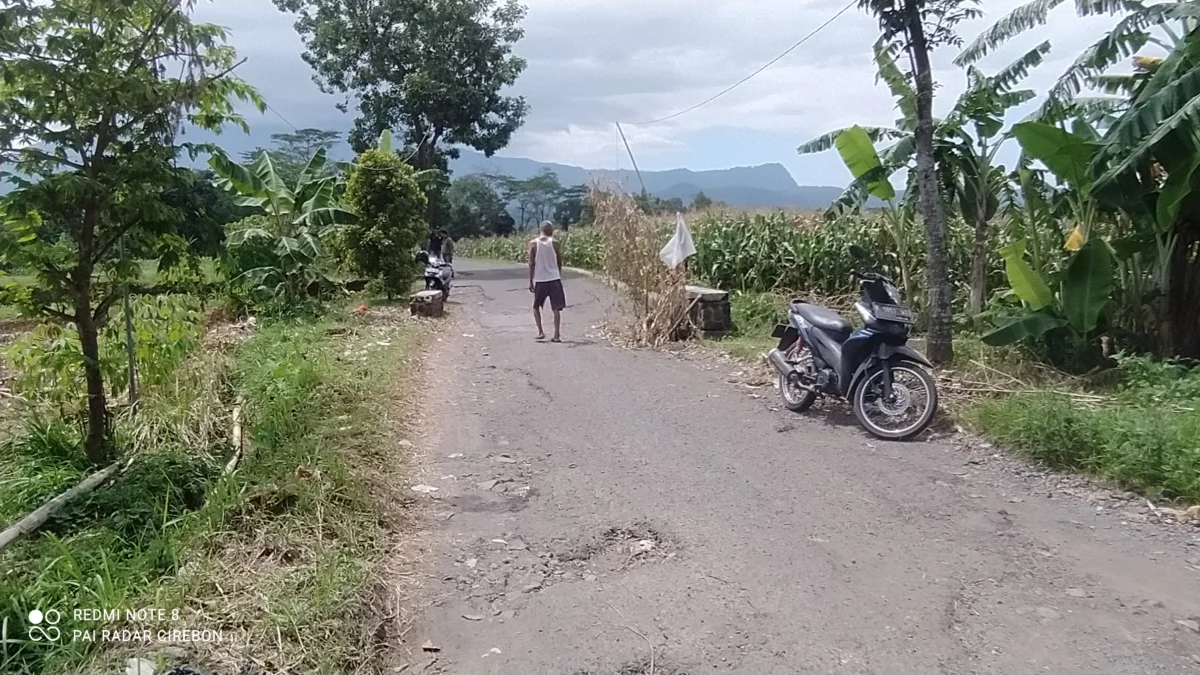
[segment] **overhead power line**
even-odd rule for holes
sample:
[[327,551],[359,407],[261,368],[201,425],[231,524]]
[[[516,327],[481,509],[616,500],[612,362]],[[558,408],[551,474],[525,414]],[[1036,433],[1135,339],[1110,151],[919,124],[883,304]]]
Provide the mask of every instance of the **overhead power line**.
[[627,123],[636,126],[641,126],[658,123],[672,119],[693,111],[721,97],[755,77],[785,57],[817,34],[857,4],[860,0],[852,0],[847,5],[823,23],[780,54],[749,75],[709,98],[688,108],[663,117],[643,122]]

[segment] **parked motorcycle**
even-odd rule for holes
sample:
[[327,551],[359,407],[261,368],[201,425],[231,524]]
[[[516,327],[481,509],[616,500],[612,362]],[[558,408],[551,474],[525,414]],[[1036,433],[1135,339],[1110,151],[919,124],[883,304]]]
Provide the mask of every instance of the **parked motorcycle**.
[[444,261],[436,254],[432,255],[424,250],[417,254],[417,260],[425,265],[424,280],[426,290],[438,290],[442,292],[443,299],[448,298],[454,277],[453,265]]
[[854,332],[850,323],[835,312],[822,306],[793,301],[790,305],[787,324],[778,324],[771,335],[779,339],[778,347],[768,352],[767,359],[779,373],[779,387],[785,406],[795,412],[805,412],[819,397],[830,396],[849,401],[859,422],[872,434],[883,439],[904,440],[915,437],[927,428],[934,418],[938,402],[935,379],[922,367],[933,367],[926,357],[906,345],[914,315],[911,309],[903,306],[899,291],[892,281],[881,273],[859,273],[862,298],[854,305],[864,321],[864,327]]

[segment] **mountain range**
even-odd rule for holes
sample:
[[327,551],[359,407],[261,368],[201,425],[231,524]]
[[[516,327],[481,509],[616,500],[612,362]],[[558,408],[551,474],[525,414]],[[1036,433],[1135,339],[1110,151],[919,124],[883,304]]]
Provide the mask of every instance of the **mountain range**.
[[697,171],[682,169],[658,171],[641,171],[641,175],[632,170],[590,170],[570,165],[542,162],[530,159],[496,156],[489,158],[473,150],[463,149],[459,159],[450,162],[454,177],[472,174],[506,175],[519,180],[526,180],[545,170],[554,172],[562,185],[567,186],[595,182],[620,185],[629,192],[641,191],[643,182],[647,192],[664,199],[679,198],[687,204],[700,191],[713,200],[740,208],[779,208],[824,209],[837,199],[844,189],[830,186],[800,186],[783,165],[776,163],[726,169]]
[[[840,186],[800,186],[782,164],[774,163],[725,169],[696,171],[685,169],[642,171],[640,178],[634,170],[587,169],[575,166],[514,157],[496,156],[489,158],[474,150],[463,147],[459,158],[451,161],[452,178],[473,174],[505,175],[521,180],[529,179],[545,170],[554,172],[563,186],[587,184],[593,181],[610,184],[617,183],[629,192],[641,191],[643,183],[647,192],[664,199],[680,198],[686,205],[701,191],[712,200],[738,208],[783,208],[820,210],[828,207],[843,192]],[[218,137],[202,130],[194,134],[194,142],[217,142],[234,158],[255,147],[270,145],[269,133],[275,130],[268,127],[248,135],[230,133]],[[345,142],[334,147],[330,153],[333,158],[347,160],[353,156]],[[6,181],[0,181],[0,196],[11,190]],[[194,163],[197,167],[204,166],[201,160]]]

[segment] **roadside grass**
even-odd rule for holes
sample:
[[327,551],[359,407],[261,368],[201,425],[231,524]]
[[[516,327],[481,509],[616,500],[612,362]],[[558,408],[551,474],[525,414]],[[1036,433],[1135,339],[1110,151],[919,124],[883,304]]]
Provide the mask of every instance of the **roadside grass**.
[[[379,618],[373,591],[389,531],[404,523],[394,492],[407,469],[408,451],[396,442],[395,393],[416,361],[422,324],[405,320],[382,323],[341,312],[318,321],[267,324],[231,355],[207,355],[181,370],[174,389],[157,405],[147,398],[136,423],[123,426],[122,446],[152,448],[116,481],[67,507],[40,531],[0,555],[0,673],[109,672],[133,656],[165,664],[191,663],[220,672],[236,672],[251,663],[265,672],[351,673],[371,670]],[[6,521],[81,477],[76,428],[57,421],[13,437],[0,450],[0,510]],[[220,631],[222,641],[180,645],[106,644],[66,639],[55,647],[25,640],[28,612],[34,608],[65,611],[60,627],[68,637],[73,629],[190,629]],[[179,618],[163,623],[75,622],[71,608],[139,608],[179,609]],[[246,452],[233,474],[222,473],[229,454],[227,405],[236,393],[244,397]]]
[[1200,376],[1200,369],[1138,357],[1122,359],[1118,373],[1123,380],[1112,394],[1093,400],[1074,397],[1068,393],[1045,391],[1022,392],[979,403],[971,410],[970,420],[985,436],[1026,456],[1056,468],[1077,471],[1113,481],[1127,489],[1138,491],[1150,497],[1200,503]]

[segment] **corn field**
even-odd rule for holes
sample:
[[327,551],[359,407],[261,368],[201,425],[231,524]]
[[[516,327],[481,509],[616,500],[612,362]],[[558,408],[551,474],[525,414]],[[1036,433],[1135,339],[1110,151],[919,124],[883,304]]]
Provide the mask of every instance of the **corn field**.
[[[816,296],[837,296],[856,293],[857,286],[852,272],[864,268],[878,270],[900,280],[897,250],[880,219],[866,214],[827,221],[812,215],[780,212],[771,214],[703,215],[689,223],[697,252],[690,262],[689,273],[694,281],[730,291],[800,293]],[[594,270],[604,268],[603,241],[598,229],[581,227],[558,233],[566,265]],[[458,252],[464,257],[525,262],[530,233],[462,241]],[[971,231],[961,223],[950,224],[950,281],[965,290],[970,264]],[[914,281],[917,290],[923,289],[924,246],[920,228],[913,228],[907,253],[915,268]],[[674,221],[662,221],[659,235],[664,245],[674,230]],[[869,260],[856,261],[849,251],[856,244],[868,252]],[[1002,267],[998,258],[992,267],[999,274]]]

